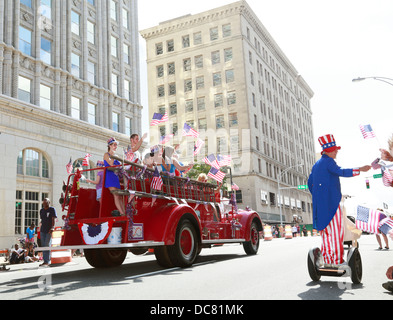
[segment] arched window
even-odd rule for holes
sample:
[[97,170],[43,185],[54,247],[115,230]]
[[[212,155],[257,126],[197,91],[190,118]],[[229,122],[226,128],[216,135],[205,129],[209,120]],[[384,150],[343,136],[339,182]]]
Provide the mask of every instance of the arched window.
[[17,161],[17,175],[24,175],[34,177],[49,178],[49,166],[47,158],[40,152],[32,149],[26,149],[20,152]]
[[15,234],[22,235],[26,233],[26,229],[33,221],[38,227],[39,221],[39,212],[42,205],[42,199],[51,197],[52,183],[50,179],[51,170],[50,169],[50,163],[46,155],[42,152],[38,150],[28,148],[19,152],[17,160],[17,186],[16,193],[15,216]]

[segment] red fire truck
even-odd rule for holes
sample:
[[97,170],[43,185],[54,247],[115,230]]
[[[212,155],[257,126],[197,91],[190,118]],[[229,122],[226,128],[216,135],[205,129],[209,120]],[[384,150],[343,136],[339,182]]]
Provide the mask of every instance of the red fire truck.
[[[64,224],[61,246],[55,249],[84,249],[84,255],[91,266],[98,268],[121,266],[129,250],[135,254],[142,254],[153,248],[158,264],[164,267],[190,267],[203,248],[209,248],[215,244],[242,243],[246,254],[255,256],[259,247],[259,233],[262,229],[261,219],[255,211],[237,209],[236,203],[226,207],[215,197],[215,184],[202,183],[182,177],[170,176],[160,173],[163,183],[161,191],[153,190],[151,186],[154,170],[116,157],[123,165],[99,169],[79,170],[68,176],[68,182],[64,186],[61,200]],[[114,171],[123,182],[120,190],[110,192],[108,188],[103,187],[100,201],[96,201],[96,189],[80,187],[81,175],[96,170],[104,170],[103,186],[105,186],[105,174],[107,170]],[[115,204],[112,192],[123,197],[126,207],[126,216],[114,216]],[[109,241],[116,229],[118,239]]]

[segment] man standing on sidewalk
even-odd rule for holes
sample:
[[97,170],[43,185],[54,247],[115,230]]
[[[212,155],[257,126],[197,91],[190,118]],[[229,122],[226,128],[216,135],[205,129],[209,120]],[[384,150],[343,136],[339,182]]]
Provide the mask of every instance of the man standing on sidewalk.
[[[50,206],[50,201],[47,197],[43,201],[43,208],[40,210],[41,226],[40,230],[41,234],[41,247],[50,247],[52,240],[52,233],[54,229],[55,223],[57,216],[55,208]],[[44,262],[40,266],[50,266],[50,251],[43,251],[43,258]]]

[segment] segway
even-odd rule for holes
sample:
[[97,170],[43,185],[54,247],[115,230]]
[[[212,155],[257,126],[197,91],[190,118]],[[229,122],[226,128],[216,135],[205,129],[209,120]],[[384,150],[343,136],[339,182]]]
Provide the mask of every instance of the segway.
[[309,251],[308,256],[308,270],[310,276],[313,281],[320,281],[321,276],[346,277],[351,277],[352,282],[355,284],[360,284],[362,277],[362,266],[361,257],[358,248],[354,247],[351,247],[348,252],[347,257],[347,263],[337,265],[325,264],[323,261],[322,254],[319,248],[314,248]]

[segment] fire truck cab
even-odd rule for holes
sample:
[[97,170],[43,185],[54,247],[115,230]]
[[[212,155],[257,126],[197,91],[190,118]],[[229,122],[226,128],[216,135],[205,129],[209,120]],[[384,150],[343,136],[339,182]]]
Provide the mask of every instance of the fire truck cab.
[[[79,170],[68,176],[68,182],[64,185],[61,199],[64,223],[61,247],[55,249],[84,249],[85,257],[90,265],[97,268],[114,267],[122,264],[129,250],[135,254],[141,254],[153,248],[158,264],[164,267],[190,267],[203,248],[210,248],[213,244],[242,243],[247,255],[256,255],[259,247],[259,233],[262,229],[262,223],[257,211],[237,209],[236,202],[232,206],[224,205],[215,195],[215,185],[196,181],[185,178],[161,174],[163,182],[162,191],[151,189],[153,171],[143,166],[116,157],[123,165],[97,169]],[[126,205],[126,216],[114,216],[113,212],[116,208],[113,194],[105,187],[105,174],[107,170],[114,171],[122,182],[121,190],[112,191],[123,198]],[[101,199],[97,202],[95,189],[79,187],[82,174],[96,170],[104,170],[104,179]],[[115,233],[117,240],[110,240]]]

